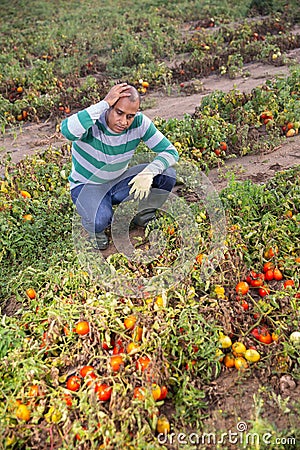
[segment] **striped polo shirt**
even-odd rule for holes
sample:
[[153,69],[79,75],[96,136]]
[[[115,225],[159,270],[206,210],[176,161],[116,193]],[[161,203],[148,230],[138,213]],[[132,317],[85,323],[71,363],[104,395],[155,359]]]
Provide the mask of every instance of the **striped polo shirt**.
[[72,167],[69,179],[71,189],[80,184],[92,183],[96,184],[110,181],[117,178],[125,172],[138,145],[142,141],[158,155],[153,160],[148,166],[154,176],[161,173],[178,161],[178,152],[171,142],[158,130],[150,119],[140,112],[137,113],[130,127],[119,134],[109,129],[104,115],[110,106],[104,99],[98,103],[87,108],[65,119],[61,125],[61,132],[68,140],[72,141]]

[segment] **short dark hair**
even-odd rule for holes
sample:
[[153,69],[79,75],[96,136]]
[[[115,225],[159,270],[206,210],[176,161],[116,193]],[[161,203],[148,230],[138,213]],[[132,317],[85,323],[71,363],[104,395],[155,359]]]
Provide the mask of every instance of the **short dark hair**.
[[130,94],[132,94],[128,97],[129,101],[134,102],[137,100],[138,100],[140,105],[141,101],[141,97],[140,94],[136,88],[136,87],[130,84],[128,84],[130,88]]

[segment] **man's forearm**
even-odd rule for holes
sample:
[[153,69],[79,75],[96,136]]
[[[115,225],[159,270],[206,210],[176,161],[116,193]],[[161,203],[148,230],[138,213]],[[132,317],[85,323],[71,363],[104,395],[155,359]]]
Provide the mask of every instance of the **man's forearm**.
[[92,105],[85,109],[67,118],[62,122],[61,127],[61,132],[67,139],[72,141],[80,139],[89,128],[94,125],[96,121],[104,111],[106,111],[109,107],[109,105],[104,99],[96,104]]

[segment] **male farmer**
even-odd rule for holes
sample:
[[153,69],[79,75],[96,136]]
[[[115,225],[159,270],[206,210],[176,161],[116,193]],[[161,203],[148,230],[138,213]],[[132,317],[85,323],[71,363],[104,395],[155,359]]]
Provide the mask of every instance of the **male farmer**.
[[[172,167],[178,160],[178,154],[175,148],[167,138],[155,127],[151,120],[139,111],[140,103],[140,96],[135,87],[125,83],[120,83],[112,87],[103,100],[67,118],[62,122],[61,131],[64,136],[72,142],[72,169],[69,177],[71,192],[71,197],[81,218],[83,226],[88,232],[98,249],[103,250],[107,248],[109,242],[105,230],[111,224],[113,213],[113,205],[119,204],[126,199],[132,198],[141,200],[137,214],[134,219],[134,223],[139,226],[145,227],[149,221],[155,218],[155,212],[165,201],[175,184],[175,171]],[[141,140],[157,154],[151,163],[128,167],[130,161],[138,145]]]

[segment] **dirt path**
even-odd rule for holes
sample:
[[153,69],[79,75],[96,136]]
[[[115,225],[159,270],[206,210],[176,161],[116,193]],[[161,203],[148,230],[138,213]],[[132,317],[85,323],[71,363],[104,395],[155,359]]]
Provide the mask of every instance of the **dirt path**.
[[[206,78],[201,79],[201,92],[191,95],[173,95],[169,96],[157,93],[149,94],[148,98],[155,103],[154,107],[144,110],[145,114],[152,119],[156,117],[169,118],[183,118],[184,114],[192,114],[200,103],[202,98],[215,90],[227,92],[235,88],[244,92],[249,92],[255,87],[263,84],[267,79],[271,79],[275,76],[287,76],[289,72],[288,66],[277,67],[260,63],[254,63],[244,66],[244,72],[248,75],[230,79],[226,76],[212,75]],[[212,182],[221,190],[226,184],[224,174],[229,170],[234,171],[238,179],[245,179],[249,178],[257,182],[262,182],[273,176],[276,171],[286,169],[300,163],[300,138],[298,136],[288,140],[270,154],[261,154],[232,159],[225,162],[225,166],[211,171],[209,176]],[[55,129],[55,122],[45,122],[38,124],[26,124],[18,131],[8,132],[0,138],[0,176],[3,176],[8,155],[14,163],[22,160],[25,156],[40,152],[51,146],[58,148],[67,141]],[[300,62],[300,50],[296,49],[290,56],[295,61]]]

